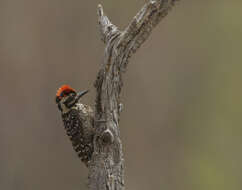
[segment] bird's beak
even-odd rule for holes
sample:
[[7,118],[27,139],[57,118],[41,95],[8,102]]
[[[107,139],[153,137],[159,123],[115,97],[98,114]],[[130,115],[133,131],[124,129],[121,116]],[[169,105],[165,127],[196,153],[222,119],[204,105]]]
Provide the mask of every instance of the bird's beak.
[[86,91],[81,91],[77,93],[76,98],[76,102],[78,102],[80,98],[84,95],[90,91],[88,90],[84,90]]

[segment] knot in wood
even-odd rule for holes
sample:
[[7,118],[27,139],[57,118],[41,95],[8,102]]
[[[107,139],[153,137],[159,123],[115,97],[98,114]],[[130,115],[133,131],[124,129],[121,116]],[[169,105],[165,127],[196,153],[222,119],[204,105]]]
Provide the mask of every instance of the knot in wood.
[[102,133],[101,137],[101,141],[103,145],[109,145],[113,143],[114,139],[113,132],[112,134],[111,130],[107,129]]

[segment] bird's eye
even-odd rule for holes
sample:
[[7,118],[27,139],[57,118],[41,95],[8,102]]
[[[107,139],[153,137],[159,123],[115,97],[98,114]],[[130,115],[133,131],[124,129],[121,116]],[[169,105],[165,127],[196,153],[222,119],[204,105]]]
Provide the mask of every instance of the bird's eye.
[[60,97],[64,97],[65,96],[65,92],[63,92],[65,91],[61,92]]

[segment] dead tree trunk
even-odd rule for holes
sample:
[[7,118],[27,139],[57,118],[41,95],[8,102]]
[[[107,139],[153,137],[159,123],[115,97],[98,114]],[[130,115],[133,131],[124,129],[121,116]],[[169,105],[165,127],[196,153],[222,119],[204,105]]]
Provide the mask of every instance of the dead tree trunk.
[[[94,121],[94,138],[93,142],[94,150],[91,160],[88,164],[89,174],[89,190],[124,190],[124,162],[122,150],[122,144],[120,139],[119,122],[120,113],[122,109],[122,105],[119,98],[122,86],[122,76],[127,66],[129,59],[149,36],[152,30],[167,14],[177,0],[149,0],[137,14],[125,30],[121,31],[114,25],[110,21],[107,16],[105,16],[101,5],[98,6],[98,13],[99,25],[101,33],[101,37],[106,46],[105,51],[104,59],[95,83],[95,87],[97,90],[95,110]],[[83,112],[87,113],[84,109]]]

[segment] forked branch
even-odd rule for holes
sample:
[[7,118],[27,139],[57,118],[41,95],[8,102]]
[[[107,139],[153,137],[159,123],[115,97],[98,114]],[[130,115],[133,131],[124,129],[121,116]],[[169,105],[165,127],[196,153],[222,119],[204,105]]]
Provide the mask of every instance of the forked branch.
[[98,6],[98,20],[101,34],[101,38],[106,45],[104,59],[96,80],[95,85],[97,90],[94,121],[94,128],[95,132],[93,146],[94,144],[94,151],[90,163],[88,164],[89,172],[89,188],[92,190],[124,190],[124,168],[122,148],[122,144],[120,139],[119,122],[120,113],[122,106],[120,102],[120,95],[123,83],[122,82],[122,74],[126,67],[130,56],[143,44],[150,34],[153,29],[167,14],[177,0],[149,0],[133,19],[124,31],[120,31],[109,19],[104,13],[101,5]]

